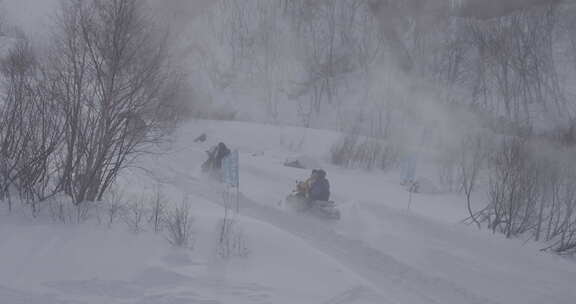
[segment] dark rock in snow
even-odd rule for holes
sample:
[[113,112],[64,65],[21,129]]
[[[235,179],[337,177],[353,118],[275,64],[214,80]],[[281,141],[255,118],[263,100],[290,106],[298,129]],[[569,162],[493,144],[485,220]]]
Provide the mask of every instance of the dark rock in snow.
[[285,163],[284,161],[284,166],[289,167],[301,169],[312,169],[319,168],[320,166],[318,162],[318,161],[311,157],[303,155],[300,156],[286,159]]
[[205,142],[207,139],[207,135],[204,133],[198,137],[193,141],[196,143],[201,142]]
[[289,161],[287,160],[284,164],[284,166],[289,167],[301,169],[307,169],[297,160]]

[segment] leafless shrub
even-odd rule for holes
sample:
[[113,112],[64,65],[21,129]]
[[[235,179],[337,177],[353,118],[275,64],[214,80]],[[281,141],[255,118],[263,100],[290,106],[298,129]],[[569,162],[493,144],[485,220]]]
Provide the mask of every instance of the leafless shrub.
[[147,208],[145,199],[136,199],[129,203],[128,203],[123,213],[123,217],[124,221],[128,226],[134,233],[138,233],[144,230],[144,224],[147,214],[148,209]]
[[354,149],[357,144],[358,140],[358,136],[349,134],[350,135],[343,136],[338,143],[335,144],[331,149],[331,162],[336,165],[347,167],[352,159],[354,154]]
[[105,199],[101,203],[101,213],[100,215],[105,217],[107,227],[110,228],[114,225],[115,221],[120,217],[126,212],[126,203],[125,198],[121,192],[116,190],[114,190],[109,192]]
[[170,244],[177,247],[184,247],[189,248],[193,246],[193,217],[192,217],[190,204],[185,200],[178,206],[177,206],[167,213],[165,224],[167,231],[167,239]]
[[466,204],[471,220],[480,227],[480,224],[476,218],[472,205],[472,195],[476,188],[480,172],[488,158],[489,154],[489,148],[485,137],[480,134],[475,134],[464,138],[461,147],[461,151],[457,160],[458,162],[458,179],[459,189],[464,193],[466,200]]
[[62,121],[52,115],[55,104],[54,99],[45,92],[46,81],[41,77],[42,71],[30,43],[23,37],[10,50],[5,58],[0,62],[3,94],[0,103],[0,197],[16,196],[24,201],[34,202],[30,205],[35,209],[37,203],[54,195],[53,187],[55,175],[51,165],[54,160],[56,150],[61,139]]
[[153,227],[154,232],[157,233],[161,231],[163,227],[163,223],[165,220],[167,209],[167,205],[162,193],[159,189],[157,189],[152,200],[151,205],[151,213],[148,221]]
[[536,204],[539,198],[538,187],[538,176],[539,172],[537,165],[531,157],[526,144],[522,139],[513,139],[504,142],[500,150],[494,160],[494,172],[490,180],[490,188],[489,192],[490,202],[490,212],[487,217],[488,225],[491,230],[503,233],[508,237],[516,236],[520,236],[529,230],[535,213]]
[[119,173],[139,155],[147,151],[171,129],[179,111],[176,95],[180,89],[181,78],[168,60],[166,34],[147,13],[146,5],[143,1],[129,0],[69,0],[64,2],[50,40],[50,45],[42,57],[36,56],[31,44],[23,37],[19,38],[0,63],[2,97],[0,101],[0,197],[16,196],[29,203],[35,213],[40,203],[60,193],[70,196],[78,204],[88,201],[100,201]]
[[250,252],[246,235],[240,224],[236,219],[224,218],[219,222],[218,226],[219,236],[218,245],[216,249],[216,253],[220,258],[227,259],[238,257],[244,257],[248,256]]
[[544,186],[546,187],[546,200],[542,201],[538,212],[534,235],[534,239],[544,241],[551,245],[547,248],[561,254],[572,254],[576,253],[576,212],[576,178],[573,165],[562,164],[560,167],[557,163],[552,170],[548,170]]
[[513,138],[505,141],[494,157],[492,170],[489,185],[489,198],[490,202],[487,208],[475,214],[478,222],[485,224],[493,231],[505,234],[507,238],[522,237],[544,242],[550,245],[546,249],[565,254],[576,252],[576,192],[576,179],[572,162],[563,154],[556,155],[547,153],[542,153],[532,147],[526,139]]
[[387,170],[395,165],[398,161],[398,152],[393,145],[374,139],[349,134],[342,137],[340,141],[333,145],[331,149],[331,160],[333,164],[348,168],[359,168],[368,170],[375,169]]
[[71,222],[73,217],[72,214],[74,213],[72,210],[72,206],[71,202],[67,202],[67,200],[54,200],[49,203],[49,212],[51,217],[53,221],[57,222],[66,223]]
[[95,205],[91,203],[77,205],[68,197],[57,196],[51,198],[46,201],[47,208],[51,219],[55,222],[66,224],[80,224],[94,218],[97,209]]

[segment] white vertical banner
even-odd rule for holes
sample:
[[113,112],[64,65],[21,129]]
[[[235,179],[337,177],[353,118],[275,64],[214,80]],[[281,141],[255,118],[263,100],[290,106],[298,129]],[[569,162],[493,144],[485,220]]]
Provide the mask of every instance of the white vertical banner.
[[222,163],[223,177],[223,181],[229,186],[239,188],[239,152],[236,150],[223,159]]
[[222,167],[223,181],[229,189],[227,190],[229,199],[227,201],[226,205],[228,206],[235,202],[236,208],[236,213],[239,213],[239,154],[238,150],[235,150],[222,160]]
[[231,154],[228,155],[222,159],[222,168],[221,166],[222,174],[222,180],[226,185],[230,185],[231,181],[231,171],[232,163],[231,165],[232,159]]
[[230,169],[230,185],[234,187],[239,188],[239,154],[238,150],[234,150],[231,155],[232,156],[231,160]]

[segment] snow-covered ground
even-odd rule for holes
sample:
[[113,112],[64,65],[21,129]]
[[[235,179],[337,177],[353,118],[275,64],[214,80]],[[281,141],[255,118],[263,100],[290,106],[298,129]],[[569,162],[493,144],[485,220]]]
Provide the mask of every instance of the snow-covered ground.
[[[136,235],[117,225],[110,229],[97,225],[60,225],[21,219],[17,216],[0,216],[0,303],[253,303],[437,303],[448,304],[481,303],[576,303],[576,264],[539,251],[537,246],[502,238],[458,223],[466,214],[463,198],[447,194],[414,194],[411,210],[407,211],[408,193],[400,186],[397,172],[383,173],[340,169],[327,164],[328,150],[339,137],[335,132],[234,122],[199,121],[190,123],[180,129],[166,154],[150,156],[140,164],[149,171],[131,170],[121,180],[124,192],[143,193],[160,185],[169,200],[176,203],[185,198],[193,204],[195,240],[194,250],[177,250],[169,247],[161,235],[145,232]],[[241,152],[241,177],[240,222],[250,250],[249,256],[225,261],[216,257],[217,224],[223,215],[221,186],[207,181],[198,173],[208,147],[220,141]],[[333,194],[343,215],[340,222],[330,222],[293,214],[283,209],[282,202],[296,181],[307,177],[310,171],[282,166],[286,158],[302,155],[317,160],[327,170]],[[194,143],[193,139],[204,133],[209,137],[206,143]]]
[[[116,229],[109,229],[87,225],[75,227],[46,224],[23,224],[19,221],[3,219],[0,228],[0,303],[11,304],[102,303],[148,303],[153,304],[172,303],[324,303],[334,296],[351,292],[369,300],[378,297],[365,286],[363,280],[297,238],[257,220],[243,219],[242,226],[250,244],[249,257],[225,262],[214,255],[217,222],[221,214],[220,208],[200,198],[194,197],[196,243],[194,251],[171,249],[163,238],[148,233],[134,234]],[[377,300],[366,303],[381,303]],[[313,282],[324,282],[319,285]]]

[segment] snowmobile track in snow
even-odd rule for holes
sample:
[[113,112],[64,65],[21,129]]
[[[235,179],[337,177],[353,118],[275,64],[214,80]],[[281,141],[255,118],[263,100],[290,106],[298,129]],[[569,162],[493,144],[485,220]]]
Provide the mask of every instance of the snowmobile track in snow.
[[[343,267],[367,281],[372,287],[391,303],[432,304],[498,304],[491,300],[480,296],[445,279],[429,276],[383,252],[368,246],[364,242],[347,238],[337,233],[330,227],[329,222],[316,220],[289,213],[274,207],[261,204],[241,195],[240,199],[241,215],[265,222],[305,241],[317,250],[336,261]],[[175,170],[170,170],[176,175],[168,178],[155,178],[160,181],[175,186],[186,194],[199,196],[222,206],[222,191],[213,185],[208,184],[185,174],[179,173]]]

